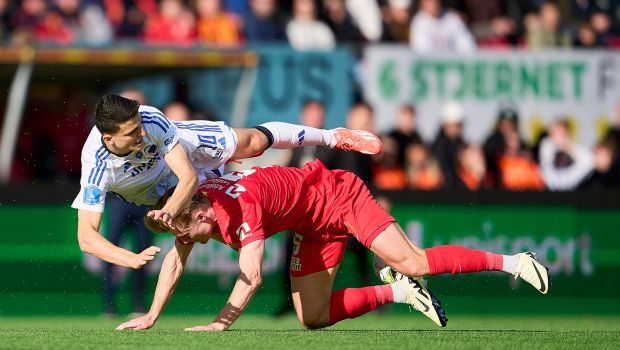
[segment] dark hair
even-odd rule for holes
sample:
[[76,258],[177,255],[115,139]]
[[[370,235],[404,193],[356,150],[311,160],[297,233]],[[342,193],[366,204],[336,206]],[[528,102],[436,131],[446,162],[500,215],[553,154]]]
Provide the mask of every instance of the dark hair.
[[101,133],[114,134],[119,130],[119,125],[126,122],[134,117],[138,116],[139,102],[135,100],[130,99],[114,94],[108,93],[101,98],[96,106],[95,117],[95,124],[97,128]]

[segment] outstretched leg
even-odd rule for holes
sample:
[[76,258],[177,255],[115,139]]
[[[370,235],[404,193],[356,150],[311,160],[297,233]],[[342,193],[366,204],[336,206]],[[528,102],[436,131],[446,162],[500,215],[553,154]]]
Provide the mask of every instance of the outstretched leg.
[[520,277],[538,289],[541,293],[546,294],[548,290],[549,280],[547,269],[536,260],[533,253],[524,253],[513,255],[504,255],[453,245],[447,245],[421,249],[408,239],[398,224],[392,223],[381,233],[374,240],[371,245],[371,250],[384,260],[386,264],[405,275],[410,276],[429,276],[447,273],[458,274],[462,273],[486,271],[503,271]]

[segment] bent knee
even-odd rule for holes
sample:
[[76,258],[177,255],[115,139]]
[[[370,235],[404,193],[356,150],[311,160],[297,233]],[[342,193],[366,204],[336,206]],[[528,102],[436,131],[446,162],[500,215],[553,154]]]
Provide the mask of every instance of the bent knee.
[[329,311],[321,314],[311,315],[298,315],[298,319],[301,325],[305,328],[310,330],[324,328],[330,325],[329,318]]
[[430,271],[429,270],[428,262],[424,256],[422,257],[414,257],[406,259],[397,265],[399,266],[393,266],[394,269],[407,276],[414,277],[420,277],[428,275]]
[[315,319],[305,320],[300,319],[299,321],[303,327],[309,330],[312,330],[324,328],[330,326],[329,321],[324,321]]

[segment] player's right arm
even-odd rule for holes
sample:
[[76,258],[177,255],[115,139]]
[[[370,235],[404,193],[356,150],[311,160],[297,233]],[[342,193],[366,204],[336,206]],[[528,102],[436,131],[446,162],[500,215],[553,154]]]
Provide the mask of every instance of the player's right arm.
[[177,240],[174,246],[166,256],[162,265],[157,284],[152,305],[148,313],[142,316],[121,324],[116,328],[117,330],[132,329],[141,330],[150,328],[154,325],[167,303],[171,297],[183,271],[188,257],[192,249],[193,244],[188,245],[182,244]]
[[152,246],[137,254],[114,245],[99,233],[99,229],[102,217],[102,213],[82,209],[78,209],[78,240],[80,248],[83,252],[93,255],[103,260],[116,265],[139,269],[149,261],[153,260],[156,253],[160,252],[160,248]]

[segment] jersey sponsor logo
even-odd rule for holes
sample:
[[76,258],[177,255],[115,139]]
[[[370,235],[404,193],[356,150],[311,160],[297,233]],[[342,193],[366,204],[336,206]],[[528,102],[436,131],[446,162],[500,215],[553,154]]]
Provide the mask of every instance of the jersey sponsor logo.
[[234,184],[233,186],[228,187],[228,188],[225,192],[226,194],[235,199],[241,195],[242,193],[246,191],[246,188],[243,186],[238,184]]
[[173,141],[174,140],[174,136],[171,137],[166,140],[165,139],[164,145],[166,146],[170,145]]
[[290,270],[295,271],[301,271],[302,269],[302,265],[299,257],[292,257],[291,259]]
[[103,198],[103,193],[101,189],[95,186],[90,185],[84,188],[83,202],[86,204],[91,205],[95,205],[101,203],[104,197]]
[[150,156],[152,156],[156,154],[157,152],[157,146],[153,144],[153,145],[146,146],[143,150],[144,153]]
[[244,223],[240,225],[238,229],[237,228],[236,233],[238,236],[240,241],[242,241],[252,235],[251,230],[247,222],[244,222]]

